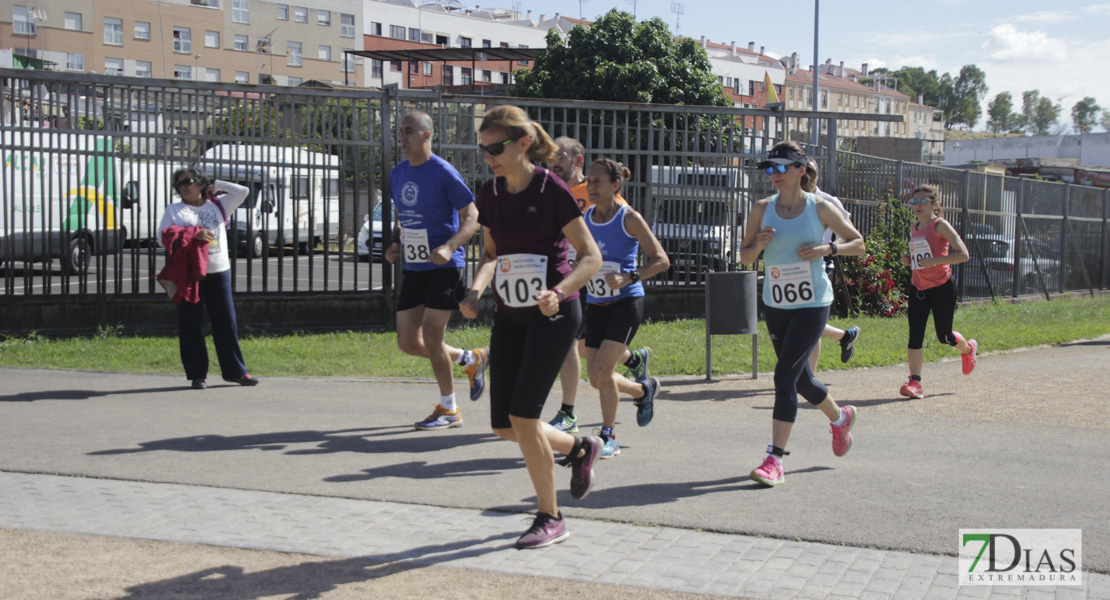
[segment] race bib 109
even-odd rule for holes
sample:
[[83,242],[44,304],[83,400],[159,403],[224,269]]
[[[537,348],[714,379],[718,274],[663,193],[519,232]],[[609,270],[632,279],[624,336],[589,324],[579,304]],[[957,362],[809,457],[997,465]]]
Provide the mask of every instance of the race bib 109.
[[911,239],[910,244],[911,270],[917,270],[926,268],[920,265],[920,261],[929,258],[933,257],[930,245],[926,239]]

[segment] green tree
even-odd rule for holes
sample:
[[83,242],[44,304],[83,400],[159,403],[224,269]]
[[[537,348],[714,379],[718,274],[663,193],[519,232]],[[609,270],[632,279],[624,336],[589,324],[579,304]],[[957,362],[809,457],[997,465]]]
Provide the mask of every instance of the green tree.
[[637,23],[632,14],[612,9],[589,27],[575,26],[564,40],[554,29],[548,32],[545,50],[537,58],[531,71],[523,70],[515,72],[516,82],[511,93],[516,96],[569,99],[731,107],[732,103],[713,73],[706,52],[692,39],[675,37],[661,18]]
[[[273,105],[243,101],[238,101],[218,111],[208,129],[208,135],[252,138],[269,138],[278,136],[278,111]],[[220,141],[209,141],[209,146],[226,142]]]
[[964,125],[969,129],[973,128],[979,120],[981,113],[981,102],[988,92],[985,73],[975,65],[965,65],[952,83],[952,98],[948,105],[950,112],[946,113],[946,121],[949,127],[959,124]]
[[1077,102],[1072,108],[1071,113],[1074,127],[1077,132],[1082,134],[1090,132],[1096,124],[1101,108],[1093,97],[1088,96]]
[[1062,106],[1059,104],[1053,104],[1050,98],[1041,96],[1035,106],[1032,124],[1033,131],[1037,135],[1048,135],[1052,133],[1053,128],[1057,123],[1062,112]]
[[1102,109],[1099,118],[1099,124],[1105,131],[1110,132],[1110,109]]
[[988,107],[988,114],[987,129],[992,132],[996,133],[1000,133],[1009,131],[1014,117],[1012,95],[1008,92],[1003,92],[996,95]]

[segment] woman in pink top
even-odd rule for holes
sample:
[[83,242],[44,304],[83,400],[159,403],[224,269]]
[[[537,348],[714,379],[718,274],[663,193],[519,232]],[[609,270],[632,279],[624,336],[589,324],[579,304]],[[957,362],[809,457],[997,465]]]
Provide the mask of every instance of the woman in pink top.
[[908,321],[909,325],[908,360],[911,378],[899,389],[902,396],[919,399],[924,397],[921,382],[921,374],[924,360],[923,342],[930,311],[933,315],[936,334],[940,342],[956,347],[963,357],[963,374],[970,374],[976,366],[978,345],[975,339],[967,340],[959,333],[951,330],[956,306],[956,293],[950,266],[970,260],[966,246],[956,231],[940,214],[938,191],[935,186],[921,185],[915,188],[908,203],[918,221],[910,226],[910,253],[902,257],[902,263],[912,269],[912,283],[909,295]]

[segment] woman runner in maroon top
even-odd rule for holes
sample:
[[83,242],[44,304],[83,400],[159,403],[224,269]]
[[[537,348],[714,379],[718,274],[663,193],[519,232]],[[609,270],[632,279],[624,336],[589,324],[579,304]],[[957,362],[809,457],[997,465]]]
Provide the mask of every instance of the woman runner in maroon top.
[[[499,437],[518,443],[537,495],[538,509],[531,528],[517,540],[517,548],[539,548],[563,541],[569,535],[556,498],[553,450],[566,456],[559,464],[572,467],[571,496],[579,500],[588,494],[593,478],[593,465],[602,452],[602,441],[594,436],[577,438],[540,420],[542,409],[577,332],[582,316],[578,299],[579,290],[601,266],[601,253],[589,232],[572,194],[561,179],[535,163],[551,163],[557,148],[547,133],[518,107],[504,105],[487,111],[479,130],[480,148],[496,177],[482,186],[477,201],[480,225],[483,229],[483,252],[468,296],[459,305],[460,312],[470,319],[478,316],[478,298],[492,280],[495,289],[496,307],[490,343],[489,389],[492,429]],[[566,258],[568,241],[577,251],[577,264],[572,268]]]

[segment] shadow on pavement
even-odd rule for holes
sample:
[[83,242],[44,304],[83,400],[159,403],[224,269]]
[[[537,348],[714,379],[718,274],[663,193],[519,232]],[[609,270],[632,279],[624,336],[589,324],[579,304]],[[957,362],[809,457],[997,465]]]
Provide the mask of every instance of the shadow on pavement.
[[43,400],[84,400],[96,397],[103,397],[128,394],[145,394],[165,392],[180,392],[187,386],[181,385],[179,386],[136,389],[113,391],[83,390],[53,390],[26,392],[5,396],[0,396],[0,402],[31,402]]
[[668,389],[669,383],[664,383],[659,394],[658,399],[681,401],[702,401],[706,400],[721,401],[752,398],[762,396],[774,396],[773,388],[753,390],[728,390],[724,389],[718,390],[700,390],[685,392],[678,392]]
[[344,483],[378,479],[382,477],[397,477],[409,479],[438,479],[444,477],[467,477],[491,475],[510,470],[525,468],[524,458],[502,458],[500,459],[480,459],[437,464],[429,464],[425,461],[415,461],[366,469],[357,474],[340,475],[323,478],[323,481]]
[[127,454],[154,451],[204,452],[242,450],[282,450],[293,444],[316,444],[315,448],[288,450],[287,455],[306,455],[342,452],[373,453],[385,454],[402,452],[419,453],[456,448],[462,446],[484,443],[498,439],[493,433],[479,434],[439,435],[435,433],[419,432],[407,427],[389,427],[351,429],[332,431],[307,430],[236,436],[202,435],[142,442],[135,448],[111,449],[89,452],[89,456]]
[[345,584],[367,581],[431,565],[478,556],[508,548],[509,544],[495,543],[517,537],[520,533],[507,533],[494,536],[445,544],[430,545],[392,554],[378,556],[372,555],[347,559],[304,563],[248,573],[240,567],[231,565],[201,570],[181,576],[145,583],[127,588],[128,595],[120,596],[121,600],[158,599],[169,598],[207,600],[218,598],[222,600],[252,600],[262,598],[280,597],[292,600],[305,600],[316,598]]

